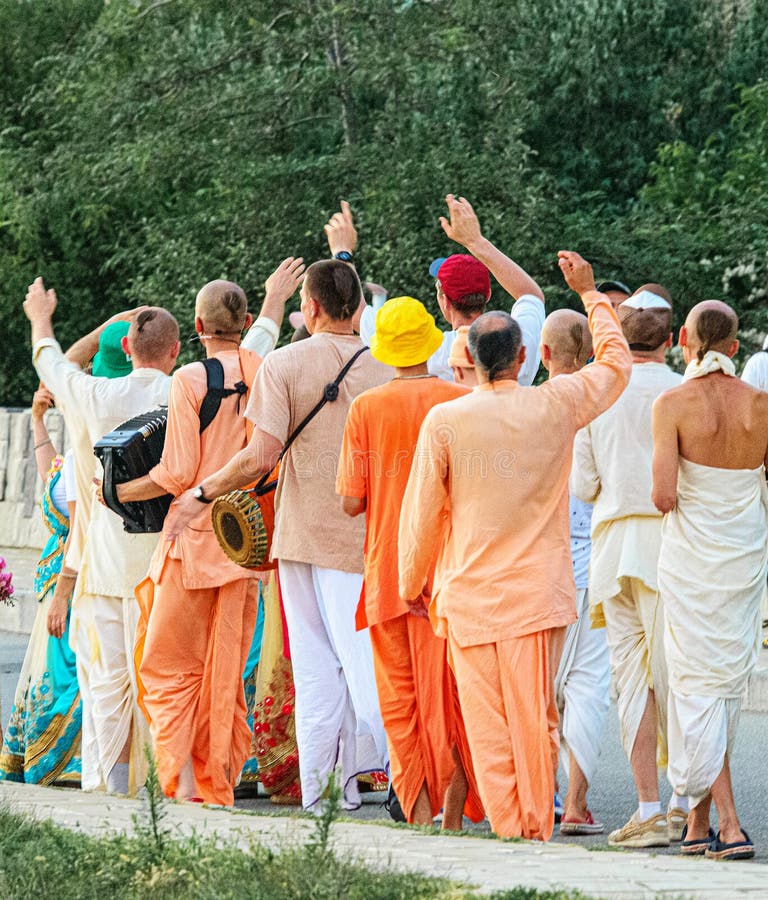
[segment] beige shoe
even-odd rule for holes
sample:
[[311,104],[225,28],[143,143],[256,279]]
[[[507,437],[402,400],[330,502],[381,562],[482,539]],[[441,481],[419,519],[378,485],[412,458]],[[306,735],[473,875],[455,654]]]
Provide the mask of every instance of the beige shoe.
[[668,824],[666,815],[661,813],[641,821],[637,810],[623,827],[611,833],[608,838],[609,845],[614,846],[639,848],[658,847],[669,847]]
[[667,810],[668,836],[670,843],[674,842],[678,842],[682,840],[682,833],[687,823],[688,815],[685,811],[676,807]]

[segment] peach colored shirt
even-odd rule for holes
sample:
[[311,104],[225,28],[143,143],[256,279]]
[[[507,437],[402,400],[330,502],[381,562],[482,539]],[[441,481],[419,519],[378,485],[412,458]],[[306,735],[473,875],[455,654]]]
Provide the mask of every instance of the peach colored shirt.
[[[203,434],[199,433],[199,410],[207,390],[206,370],[200,363],[191,363],[176,371],[171,384],[166,435],[161,462],[148,473],[153,481],[175,496],[199,484],[204,478],[220,469],[248,443],[248,423],[243,416],[247,398],[234,395],[223,399],[217,414]],[[199,589],[220,586],[243,578],[258,577],[258,574],[237,565],[224,554],[212,529],[211,505],[201,504],[200,512],[174,541],[170,542],[163,535],[154,553],[149,574],[154,582],[159,580],[166,557],[181,560],[183,585],[188,589]],[[214,355],[223,365],[225,387],[230,388],[240,380],[249,385],[261,358],[249,351],[241,349],[221,352]]]
[[537,387],[521,387],[516,381],[506,380],[479,386],[470,395],[433,407],[424,421],[402,507],[399,530],[400,594],[411,599],[420,594],[432,562],[440,551],[434,580],[433,613],[440,634],[451,637],[462,647],[504,640],[568,624],[576,619],[574,577],[571,563],[568,512],[568,483],[575,433],[607,408],[620,396],[630,377],[631,355],[607,296],[592,291],[584,296],[595,348],[595,362],[575,374],[561,376]]

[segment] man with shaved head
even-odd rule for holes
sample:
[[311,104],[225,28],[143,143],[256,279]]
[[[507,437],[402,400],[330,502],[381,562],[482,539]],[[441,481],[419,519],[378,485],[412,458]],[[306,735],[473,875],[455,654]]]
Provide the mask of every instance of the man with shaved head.
[[[705,301],[693,307],[678,338],[687,366],[682,385],[663,393],[653,406],[653,500],[666,519],[659,565],[659,587],[666,614],[665,640],[669,675],[669,778],[677,793],[689,795],[691,808],[680,852],[723,859],[744,859],[754,856],[754,847],[736,815],[731,779],[730,763],[743,694],[758,657],[761,601],[765,590],[768,561],[768,497],[764,470],[768,457],[768,395],[736,378],[732,358],[738,347],[738,320],[732,308],[719,301]],[[719,833],[710,829],[710,803],[718,808]]]
[[553,695],[553,668],[565,627],[576,619],[574,577],[570,554],[567,482],[575,433],[617,399],[629,377],[630,355],[608,298],[595,291],[591,267],[578,254],[562,251],[558,262],[567,281],[581,296],[587,310],[595,346],[595,362],[579,371],[557,377],[538,387],[524,387],[516,380],[527,355],[519,324],[506,312],[490,312],[478,318],[469,330],[469,348],[480,382],[472,393],[432,408],[423,422],[401,512],[399,534],[400,595],[409,602],[420,596],[436,559],[430,610],[438,632],[447,639],[480,795],[494,831],[501,836],[549,840],[553,827],[554,762],[558,745],[558,717]]
[[[560,824],[560,833],[575,835],[600,833],[604,826],[594,820],[587,804],[587,790],[596,770],[609,702],[610,667],[604,627],[592,628],[589,617],[588,574],[591,544],[590,537],[592,506],[571,495],[569,501],[570,544],[576,589],[577,621],[568,626],[555,679],[555,695],[560,716],[561,747],[568,770],[568,788]],[[586,315],[569,309],[561,309],[550,314],[543,325],[541,352],[543,364],[552,378],[577,372],[585,365],[592,352],[592,340]]]
[[[165,532],[157,545],[146,579],[136,589],[142,612],[137,634],[137,660],[142,687],[141,699],[149,720],[160,782],[167,795],[182,800],[195,797],[212,804],[233,805],[233,790],[252,747],[242,680],[254,634],[258,596],[258,574],[236,565],[224,554],[212,529],[210,499],[201,490],[195,494],[198,508],[191,527],[172,539]],[[166,436],[161,461],[146,476],[117,487],[121,502],[147,499],[167,492],[177,497],[223,466],[248,443],[250,430],[242,413],[261,358],[240,346],[242,332],[252,324],[244,291],[234,282],[219,280],[206,283],[195,298],[195,328],[209,360],[217,360],[223,374],[225,394],[211,423],[201,432],[201,409],[208,392],[207,369],[197,361],[176,371],[171,385]],[[301,260],[286,259],[265,283],[267,300],[283,305],[299,286],[304,267]]]
[[[157,540],[157,535],[126,533],[119,518],[98,503],[93,503],[72,601],[71,639],[77,656],[79,680],[83,699],[83,789],[105,788],[113,793],[129,793],[141,786],[145,769],[144,746],[149,739],[146,722],[138,706],[133,654],[138,606],[133,590],[145,575]],[[178,324],[170,313],[155,306],[138,310],[121,345],[134,366],[129,375],[112,379],[89,376],[65,357],[54,337],[52,318],[57,296],[38,279],[29,287],[24,309],[32,324],[33,361],[38,374],[61,405],[79,410],[86,424],[91,448],[104,435],[135,416],[167,403],[171,373],[180,349]],[[91,475],[101,473],[101,466],[90,451]]]
[[590,614],[594,625],[605,625],[616,689],[622,745],[631,765],[640,805],[627,823],[609,835],[609,844],[633,847],[668,846],[670,840],[679,840],[687,816],[687,798],[673,795],[669,809],[663,812],[659,802],[657,766],[665,766],[667,678],[663,647],[663,607],[658,598],[657,571],[663,519],[652,502],[652,452],[651,408],[657,396],[680,383],[680,377],[665,364],[665,353],[671,342],[672,310],[669,293],[659,284],[645,284],[617,307],[617,314],[634,359],[629,386],[617,403],[577,435],[570,492],[583,501],[594,504],[592,519],[592,552],[589,575]]

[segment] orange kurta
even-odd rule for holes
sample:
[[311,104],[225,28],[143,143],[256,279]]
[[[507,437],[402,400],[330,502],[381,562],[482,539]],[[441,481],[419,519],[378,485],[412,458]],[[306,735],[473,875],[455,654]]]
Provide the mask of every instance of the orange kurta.
[[[550,669],[550,630],[564,627],[576,619],[574,579],[571,560],[568,514],[568,478],[576,432],[612,404],[626,387],[631,367],[631,354],[607,297],[592,291],[584,296],[595,348],[595,362],[575,374],[562,376],[537,387],[522,387],[512,379],[481,385],[469,395],[431,409],[424,421],[402,506],[399,527],[400,592],[405,598],[418,596],[436,556],[432,610],[440,632],[448,638],[481,796],[487,805],[497,796],[516,809],[498,818],[489,807],[492,828],[505,837],[524,833],[550,837],[553,771],[548,714],[551,679],[541,676]],[[508,667],[499,648],[508,643],[520,643],[518,669]],[[515,741],[514,778],[510,780],[509,745]],[[521,777],[532,779],[526,794],[516,788]],[[504,742],[493,732],[504,725]],[[479,689],[488,677],[494,687]]]
[[355,399],[347,417],[336,488],[341,495],[366,499],[366,530],[364,584],[357,615],[358,630],[369,625],[380,706],[388,740],[393,785],[407,819],[412,822],[413,808],[422,786],[426,784],[434,816],[439,810],[456,765],[451,749],[457,746],[471,787],[464,813],[477,822],[483,814],[477,794],[453,676],[448,666],[446,642],[435,635],[428,620],[412,616],[398,590],[396,539],[400,508],[421,423],[430,407],[466,394],[464,388],[433,378],[399,379],[365,392]]
[[[251,735],[247,725],[242,679],[255,627],[258,582],[255,574],[232,563],[221,550],[211,526],[211,506],[202,504],[200,513],[174,542],[161,536],[147,577],[135,591],[142,610],[137,633],[136,663],[141,680],[141,700],[150,723],[161,784],[169,797],[175,794],[181,769],[191,757],[198,796],[207,802],[232,805],[233,788],[251,749]],[[247,444],[247,427],[237,395],[223,399],[218,414],[203,434],[199,435],[199,409],[206,392],[206,376],[203,366],[193,363],[178,370],[173,376],[165,444],[161,461],[150,473],[151,479],[176,497],[217,470]],[[241,380],[249,385],[260,358],[243,350],[215,354],[223,365],[226,388]]]

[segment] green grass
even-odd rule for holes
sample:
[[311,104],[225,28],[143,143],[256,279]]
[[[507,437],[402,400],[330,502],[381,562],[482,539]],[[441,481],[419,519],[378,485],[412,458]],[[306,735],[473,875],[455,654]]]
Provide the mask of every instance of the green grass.
[[[278,853],[257,843],[256,838],[241,834],[239,847],[215,837],[174,837],[165,821],[168,805],[160,789],[152,757],[142,813],[134,817],[134,835],[93,837],[46,822],[38,822],[0,806],[0,899],[7,900],[121,900],[125,898],[169,900],[324,900],[463,900],[474,895],[470,888],[449,881],[411,873],[371,870],[362,858],[340,858],[331,851],[332,828],[339,814],[339,789],[328,789],[325,814],[314,818],[314,828],[304,845],[288,842]],[[580,895],[522,889],[491,894],[493,900],[575,900]],[[250,841],[243,850],[242,841]]]
[[[161,898],[165,900],[282,900],[340,900],[418,900],[437,897],[463,900],[473,895],[467,887],[421,875],[369,870],[361,861],[337,859],[324,844],[321,826],[307,844],[274,853],[254,842],[244,851],[209,838],[192,837],[176,840],[164,834],[159,844],[146,830],[134,837],[122,836],[95,838],[46,823],[34,821],[0,808],[0,896],[5,900],[94,900],[132,898]],[[564,893],[517,889],[491,895],[496,900],[563,900],[577,896]]]

